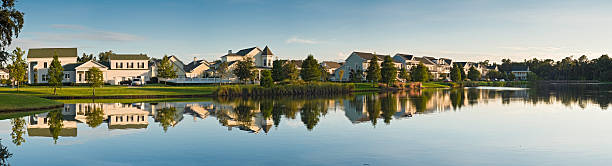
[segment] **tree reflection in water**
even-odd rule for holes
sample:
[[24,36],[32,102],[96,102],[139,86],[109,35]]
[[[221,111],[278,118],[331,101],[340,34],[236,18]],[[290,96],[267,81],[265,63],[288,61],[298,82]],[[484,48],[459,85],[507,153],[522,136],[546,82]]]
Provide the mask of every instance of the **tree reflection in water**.
[[20,146],[21,144],[25,142],[25,138],[23,137],[26,131],[25,128],[26,123],[24,118],[13,118],[11,119],[12,131],[11,133],[12,141],[16,146]]
[[175,117],[177,111],[175,107],[168,107],[166,108],[162,108],[157,110],[155,117],[155,121],[160,123],[160,126],[163,128],[164,132],[168,132],[167,131],[170,126],[174,126],[176,124]]
[[394,113],[398,111],[397,100],[397,95],[395,95],[392,93],[386,93],[385,95],[381,94],[381,102],[382,116],[384,120],[385,124],[390,124],[392,117],[394,114]]
[[0,140],[0,166],[10,166],[10,163],[9,165],[8,160],[13,154],[9,152],[7,147],[3,145],[2,146],[1,139]]
[[300,110],[300,116],[302,121],[308,130],[311,131],[317,124],[320,120],[320,117],[327,114],[328,105],[322,100],[318,100],[314,99],[316,100],[307,100]]
[[374,127],[377,123],[377,120],[379,117],[381,113],[381,102],[378,98],[378,96],[374,94],[371,94],[366,96],[366,101],[367,107],[368,117]]
[[90,127],[95,128],[99,126],[103,122],[104,118],[104,113],[102,109],[101,108],[93,107],[93,108],[88,106],[86,111],[85,114],[86,118],[86,122]]
[[56,144],[63,127],[63,117],[61,111],[62,110],[53,110],[48,113],[47,116],[49,127],[49,129],[51,133],[54,140],[55,145]]

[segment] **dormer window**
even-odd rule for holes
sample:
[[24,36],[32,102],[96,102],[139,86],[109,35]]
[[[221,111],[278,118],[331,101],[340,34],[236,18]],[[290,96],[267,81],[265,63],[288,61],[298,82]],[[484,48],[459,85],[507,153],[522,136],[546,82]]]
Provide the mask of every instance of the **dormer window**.
[[48,67],[48,63],[46,62],[44,62],[44,67],[42,68],[47,68]]

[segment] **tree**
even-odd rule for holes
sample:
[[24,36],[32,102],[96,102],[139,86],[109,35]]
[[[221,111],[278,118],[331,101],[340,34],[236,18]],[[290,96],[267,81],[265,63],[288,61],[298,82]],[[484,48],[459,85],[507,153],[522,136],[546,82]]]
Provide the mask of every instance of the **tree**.
[[366,80],[370,81],[373,85],[380,81],[381,77],[381,70],[376,56],[373,56],[368,65],[368,67],[366,71]]
[[13,57],[13,64],[12,64],[8,67],[9,71],[9,76],[12,81],[17,85],[17,92],[19,92],[19,88],[21,83],[25,81],[26,81],[27,64],[23,58],[23,55],[26,53],[21,48],[17,47],[13,52],[14,56]]
[[263,77],[260,84],[261,84],[261,86],[268,88],[272,87],[274,85],[274,81],[272,77],[271,71],[267,70],[263,70],[265,71],[262,71],[262,77]]
[[103,122],[104,118],[104,113],[102,109],[101,108],[93,107],[95,108],[88,107],[88,108],[85,113],[86,119],[86,124],[90,127],[94,128],[99,126]]
[[63,129],[63,115],[61,114],[61,110],[55,110],[47,113],[47,116],[49,128],[50,133],[51,133],[54,140],[55,145],[56,144],[62,129]]
[[155,121],[159,122],[160,125],[164,131],[164,132],[168,132],[167,131],[170,126],[174,127],[175,124],[176,126],[176,113],[177,111],[175,107],[168,107],[170,108],[166,108],[158,109],[155,115]]
[[[164,55],[164,56],[162,60],[157,68],[157,77],[167,79],[177,78],[176,70],[175,70],[173,65],[172,64],[172,63],[167,55]],[[166,84],[167,82],[167,80],[163,82]]]
[[485,75],[486,78],[491,80],[495,80],[503,78],[502,73],[496,70],[492,70],[492,71],[487,72],[486,77]]
[[286,78],[290,79],[291,80],[298,80],[300,75],[300,70],[298,70],[296,64],[292,62],[288,62],[283,66],[284,69],[284,73],[286,73]]
[[81,57],[77,57],[77,62],[82,63],[87,62],[91,60],[95,60],[95,56],[94,58],[93,54],[88,55],[84,53],[83,53]]
[[23,27],[24,23],[24,13],[15,9],[15,0],[2,0],[2,5],[0,8],[0,51],[0,67],[7,63],[8,60],[11,59],[11,55],[5,49],[12,43],[13,37],[17,38]]
[[402,67],[401,71],[400,69],[399,77],[400,79],[404,79],[405,81],[409,81],[411,80],[410,75],[408,71],[405,67]]
[[234,75],[235,75],[240,79],[238,80],[244,81],[245,84],[249,81],[253,80],[256,75],[255,74],[253,71],[255,68],[251,59],[252,58],[247,58],[246,60],[240,61],[237,62],[236,67],[233,71]]
[[461,81],[468,79],[467,78],[465,71],[464,66],[460,65],[458,65],[459,72],[461,77],[460,78]]
[[303,62],[301,68],[302,68],[300,74],[300,75],[303,80],[308,82],[313,81],[320,80],[321,76],[320,68],[318,63],[316,59],[314,59],[313,55],[309,55]]
[[104,84],[103,79],[103,74],[101,70],[95,67],[93,67],[89,69],[86,74],[86,80],[90,85],[90,86],[92,89],[92,95],[95,96],[95,88],[100,87]]
[[25,127],[26,124],[25,119],[21,118],[13,118],[11,119],[12,131],[11,133],[12,141],[16,146],[20,146],[21,144],[25,142],[25,138],[23,137],[26,132]]
[[114,54],[112,50],[110,50],[108,51],[99,53],[98,56],[98,60],[101,61],[109,61],[110,56]]
[[362,82],[363,80],[363,72],[362,70],[358,70],[356,71],[353,69],[352,68],[349,74],[349,80],[352,82],[359,83],[357,82]]
[[273,63],[272,72],[271,74],[274,81],[282,81],[286,79],[287,79],[287,73],[284,69],[285,64],[288,63],[287,61],[283,60],[274,60]]
[[219,82],[219,86],[221,85],[224,78],[228,75],[228,71],[229,65],[227,62],[219,62],[219,65],[215,68],[215,72],[216,72],[220,80]]
[[410,73],[412,80],[412,81],[419,82],[424,82],[429,80],[429,71],[427,67],[423,64],[421,63],[414,67],[412,68]]
[[468,73],[468,78],[473,81],[475,81],[480,80],[481,76],[481,73],[474,67],[470,67]]
[[455,63],[451,69],[450,74],[450,79],[455,82],[458,82],[462,80],[461,74],[461,70],[458,64]]
[[388,85],[390,85],[392,84],[396,81],[397,77],[397,69],[394,64],[393,61],[393,59],[389,56],[385,56],[384,60],[382,63],[382,67],[381,71],[382,81]]
[[49,86],[53,88],[53,95],[57,95],[56,92],[57,88],[61,88],[64,75],[63,70],[64,70],[58,58],[57,52],[55,52],[50,66],[48,70],[48,80]]

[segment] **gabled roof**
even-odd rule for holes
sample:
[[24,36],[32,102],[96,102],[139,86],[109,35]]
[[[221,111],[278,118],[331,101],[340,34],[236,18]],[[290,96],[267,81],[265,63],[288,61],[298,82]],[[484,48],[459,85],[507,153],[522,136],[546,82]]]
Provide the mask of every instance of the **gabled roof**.
[[61,66],[64,68],[64,71],[75,71],[75,69],[82,65],[86,63],[91,62],[97,65],[104,66],[102,67],[108,68],[108,65],[106,65],[102,63],[95,61],[91,60],[87,62],[76,63],[72,63]]
[[189,72],[190,72],[196,68],[202,65],[207,65],[208,67],[209,63],[204,60],[196,60],[198,61],[194,61],[184,66],[184,71]]
[[62,66],[65,72],[66,71],[75,71],[75,67],[76,68],[81,65],[85,63],[69,63],[71,64],[67,64]]
[[249,53],[255,49],[260,49],[256,47],[250,47],[252,48],[243,49],[237,52],[236,54],[242,56],[244,56]]
[[145,54],[112,54],[109,56],[109,60],[149,60],[149,57]]
[[56,52],[58,56],[59,57],[77,57],[77,48],[31,48],[33,49],[29,49],[28,53],[27,58],[53,58]]
[[324,61],[323,63],[322,61],[322,64],[325,68],[330,69],[338,68],[341,67],[341,64],[337,62],[328,61]]
[[399,54],[394,55],[397,56],[405,60],[413,60],[414,56],[415,55],[403,54],[397,53]]
[[299,68],[302,66],[303,60],[289,60],[289,62],[294,64],[295,65]]
[[377,57],[377,60],[381,61],[385,59],[384,58],[385,56],[389,56],[390,55],[383,55],[370,53],[360,52],[353,52],[353,53],[362,58],[366,60],[370,60],[374,57]]
[[511,71],[529,71],[529,67],[526,65],[519,65],[513,64],[515,65],[512,65]]
[[0,68],[0,72],[9,73],[9,70],[5,68]]
[[424,64],[425,65],[434,65],[436,64],[427,58],[423,57],[414,57],[414,60],[416,60]]
[[270,50],[268,46],[266,46],[262,52],[261,56],[262,55],[274,55]]

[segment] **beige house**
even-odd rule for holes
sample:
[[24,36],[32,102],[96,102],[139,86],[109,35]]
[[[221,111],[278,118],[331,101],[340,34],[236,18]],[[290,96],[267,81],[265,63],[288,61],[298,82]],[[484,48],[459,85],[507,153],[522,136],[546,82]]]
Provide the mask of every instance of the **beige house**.
[[227,54],[221,57],[222,62],[229,62],[227,63],[244,60],[250,58],[254,61],[256,67],[261,68],[272,68],[273,62],[275,58],[275,55],[273,54],[268,46],[267,46],[262,50],[257,47],[253,47],[245,49],[243,49],[235,53],[232,52],[232,50],[229,50]]
[[[60,62],[62,66],[69,64],[77,63],[77,48],[34,48],[29,50],[27,55],[28,73],[28,83],[48,83],[48,70],[53,60],[54,55],[57,55]],[[69,82],[70,78],[66,78],[71,75],[66,75],[63,82]]]
[[[359,71],[363,72],[364,77],[365,73],[369,65],[370,60],[376,58],[380,66],[383,61],[385,57],[390,55],[381,55],[372,53],[358,52],[353,52],[345,61],[343,65],[335,70],[331,79],[333,81],[349,81],[349,77],[352,70],[355,72]],[[394,59],[394,64],[396,68],[400,69],[402,67],[402,63]],[[365,80],[365,77],[362,78]]]
[[0,80],[3,80],[11,78],[9,77],[9,73],[8,69],[0,69]]

